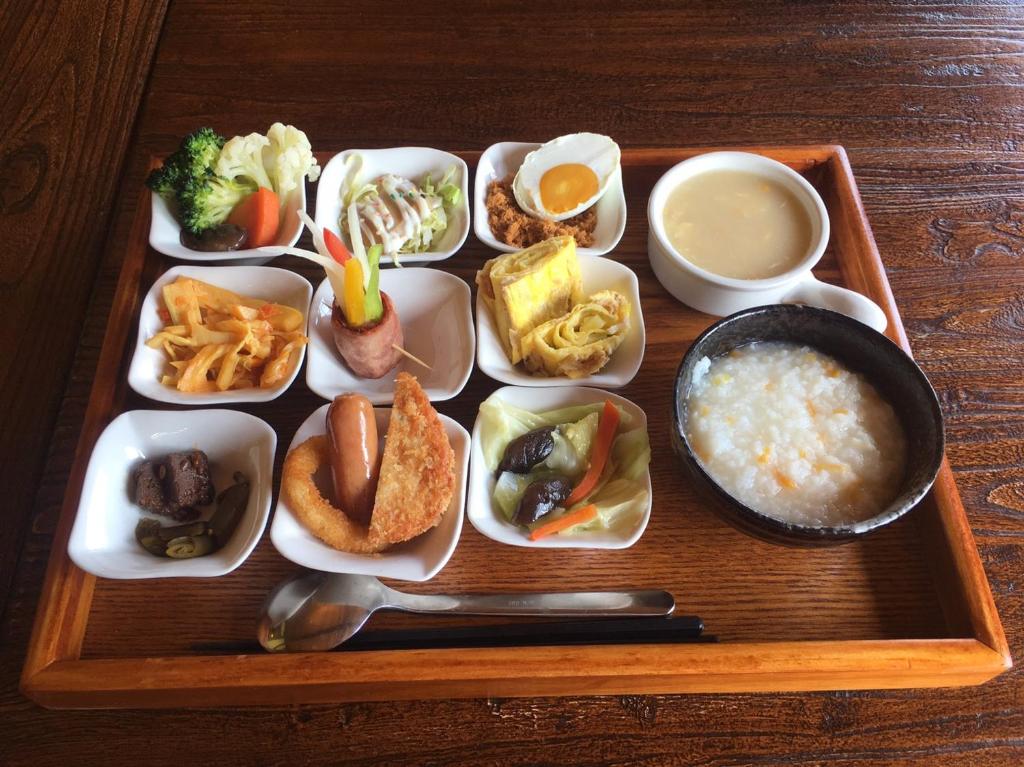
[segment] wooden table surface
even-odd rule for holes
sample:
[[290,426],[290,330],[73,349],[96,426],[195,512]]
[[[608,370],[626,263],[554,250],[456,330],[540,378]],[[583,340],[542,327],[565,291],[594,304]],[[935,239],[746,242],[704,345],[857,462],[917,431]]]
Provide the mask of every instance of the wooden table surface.
[[1014,655],[1023,658],[1024,601],[1017,586],[1024,570],[1024,7],[1016,3],[764,3],[665,4],[549,3],[527,13],[519,3],[343,6],[331,3],[67,2],[60,4],[9,3],[0,22],[0,296],[7,321],[0,325],[0,389],[6,422],[0,433],[0,496],[6,500],[0,540],[0,764],[358,764],[890,764],[1009,765],[1024,762],[1024,675],[1016,669],[983,687],[932,691],[442,701],[163,712],[49,712],[20,696],[17,683],[59,506],[103,334],[121,256],[148,159],[197,126],[210,123],[226,135],[264,129],[277,119],[303,127],[318,150],[397,145],[479,150],[499,140],[541,140],[582,129],[610,134],[624,146],[839,143],[846,146],[916,357],[939,393],[947,424],[948,451]]

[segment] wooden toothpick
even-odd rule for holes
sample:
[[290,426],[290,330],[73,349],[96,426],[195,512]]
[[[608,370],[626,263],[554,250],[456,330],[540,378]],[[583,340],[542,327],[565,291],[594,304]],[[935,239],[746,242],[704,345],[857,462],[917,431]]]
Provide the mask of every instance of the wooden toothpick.
[[392,347],[403,355],[422,366],[428,370],[432,370],[432,367],[423,361],[400,346],[393,343]]

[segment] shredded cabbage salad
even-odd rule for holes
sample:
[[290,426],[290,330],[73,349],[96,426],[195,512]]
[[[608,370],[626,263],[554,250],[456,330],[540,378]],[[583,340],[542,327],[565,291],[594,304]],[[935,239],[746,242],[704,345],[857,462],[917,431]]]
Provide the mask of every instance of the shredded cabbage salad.
[[[526,475],[505,471],[497,478],[492,493],[495,510],[511,523],[523,493],[530,483],[551,475],[563,475],[577,482],[587,472],[591,452],[597,433],[603,402],[569,407],[541,413],[534,413],[507,403],[494,394],[480,405],[481,422],[480,443],[486,465],[492,473],[496,471],[506,447],[511,441],[530,431],[547,426],[557,426],[553,434],[554,448],[545,460]],[[608,462],[597,485],[590,494],[573,508],[594,503],[598,513],[594,520],[565,529],[561,535],[608,531],[626,535],[634,530],[648,503],[647,483],[644,478],[650,461],[650,447],[647,433],[623,408],[617,408],[621,419]]]
[[437,183],[428,173],[418,185],[409,179],[388,173],[371,182],[361,183],[359,177],[362,166],[362,157],[356,153],[346,158],[344,175],[340,188],[342,207],[339,223],[340,230],[350,241],[355,254],[378,243],[397,266],[400,255],[429,251],[447,230],[450,217],[461,198],[461,186],[456,182],[457,166],[451,166]]

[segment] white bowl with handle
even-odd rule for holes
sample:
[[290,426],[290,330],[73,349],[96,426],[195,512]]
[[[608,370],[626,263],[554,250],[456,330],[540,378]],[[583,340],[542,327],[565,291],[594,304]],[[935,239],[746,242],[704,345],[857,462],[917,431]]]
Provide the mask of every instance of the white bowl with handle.
[[[724,151],[702,154],[679,163],[666,172],[654,186],[648,204],[648,254],[653,271],[666,290],[683,303],[705,313],[722,316],[758,306],[781,303],[799,303],[839,312],[859,321],[883,333],[887,324],[886,316],[879,306],[859,293],[820,281],[811,273],[825,252],[830,232],[829,217],[823,201],[811,184],[798,173],[785,165],[770,158],[747,152]],[[804,209],[811,224],[811,237],[806,253],[797,265],[780,275],[762,279],[745,279],[721,276],[695,265],[682,256],[669,241],[664,225],[664,210],[669,196],[680,184],[702,173],[722,170],[746,172],[777,182],[793,194]]]

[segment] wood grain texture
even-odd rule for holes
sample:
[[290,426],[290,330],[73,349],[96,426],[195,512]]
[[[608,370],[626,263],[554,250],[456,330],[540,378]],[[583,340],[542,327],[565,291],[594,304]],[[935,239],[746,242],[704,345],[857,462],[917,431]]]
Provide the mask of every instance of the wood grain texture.
[[[679,596],[700,593],[692,602],[724,644],[698,647],[639,646],[455,651],[449,650],[278,657],[264,656],[252,642],[252,621],[266,592],[291,568],[267,545],[262,566],[250,559],[241,569],[218,581],[107,581],[82,574],[62,554],[74,512],[85,458],[104,421],[126,405],[120,394],[132,351],[131,328],[149,281],[168,261],[146,247],[148,215],[141,205],[127,248],[75,466],[69,481],[22,687],[35,701],[54,707],[161,707],[179,705],[257,705],[283,699],[304,703],[493,695],[750,691],[945,686],[983,683],[1009,665],[1005,641],[949,469],[944,467],[934,492],[911,520],[933,539],[928,549],[906,521],[883,534],[836,549],[797,550],[768,545],[757,546],[758,569],[729,566],[751,556],[753,542],[715,520],[683,480],[673,459],[652,461],[655,507],[643,541],[626,551],[534,552],[498,546],[478,535],[473,545],[462,540],[453,561],[428,584],[402,584],[411,591],[556,590],[659,585]],[[880,302],[891,318],[890,336],[905,340],[842,148],[785,149],[777,155],[803,169],[825,195],[838,232],[818,275],[832,275]],[[712,318],[674,303],[659,286],[647,266],[641,227],[639,239],[622,240],[614,256],[639,274],[648,325],[670,325],[659,340],[650,339],[641,376],[623,390],[649,413],[667,412],[677,358],[654,354],[661,347],[686,348]],[[626,150],[622,153],[623,179],[631,217],[642,221],[647,192],[660,174],[698,150]],[[285,412],[314,410],[321,403],[300,385],[269,406],[254,408],[282,435],[295,431]],[[467,428],[478,403],[495,385],[479,379],[442,407],[468,412]],[[446,271],[471,273],[487,257],[472,244],[442,266]],[[370,622],[375,629],[425,619],[381,614]],[[649,425],[654,444],[667,444],[666,418]],[[321,276],[301,262],[294,264],[315,281]],[[478,623],[478,619],[462,617],[447,623]],[[662,376],[662,385],[642,385]],[[285,451],[282,439],[277,473]]]
[[[1024,405],[1019,372],[1024,365],[1024,292],[1020,282],[1024,211],[1024,99],[1021,95],[1023,13],[1017,4],[718,3],[711,7],[563,5],[530,12],[510,3],[463,8],[245,4],[206,6],[181,1],[172,7],[127,168],[69,384],[0,632],[5,759],[15,765],[60,764],[73,754],[79,764],[182,764],[180,749],[153,749],[153,732],[180,735],[209,763],[278,765],[327,761],[357,764],[875,764],[1010,765],[1024,759],[1024,699],[1018,670],[979,689],[923,692],[628,697],[359,704],[202,712],[46,712],[19,697],[15,686],[61,498],[146,160],[171,148],[174,136],[210,120],[223,132],[259,130],[279,117],[303,126],[319,148],[415,144],[481,149],[494,140],[538,138],[586,128],[608,132],[626,146],[836,142],[846,145],[915,355],[939,391],[947,421],[948,451],[1015,656],[1021,656],[1024,607],[1019,585],[1024,559],[1024,483],[1020,475]],[[16,563],[5,556],[1,572],[9,577]],[[39,408],[54,405],[40,392]]]
[[[97,9],[89,2],[42,3],[14,2],[6,4],[0,20],[0,70],[3,74],[0,109],[0,299],[6,320],[0,324],[0,399],[4,404],[5,424],[0,433],[0,496],[14,509],[29,508],[43,467],[48,441],[99,262],[99,250],[109,222],[110,203],[119,179],[122,161],[165,10],[165,3],[125,0]],[[0,527],[0,561],[15,561],[29,517],[19,513]],[[4,613],[13,568],[0,567],[0,614]]]
[[[723,525],[694,494],[671,459],[652,462],[656,511],[641,543],[625,551],[585,552],[531,551],[498,546],[467,526],[453,560],[431,583],[402,586],[414,591],[586,589],[596,582],[607,588],[627,588],[656,583],[678,595],[686,610],[699,613],[722,640],[853,639],[946,637],[948,633],[914,525],[910,519],[867,541],[836,549],[803,551],[759,543]],[[264,538],[256,555],[235,575],[218,582],[216,589],[186,590],[176,581],[138,583],[98,580],[82,658],[103,658],[188,655],[198,647],[246,646],[252,642],[252,618],[268,590],[293,568]],[[631,224],[615,254],[639,275],[648,341],[643,369],[623,392],[651,414],[652,444],[669,444],[668,419],[655,417],[670,410],[669,394],[681,353],[712,319],[677,304],[655,280],[646,259],[644,211],[647,193],[660,175],[685,154],[675,151],[642,152],[639,167],[627,151],[623,174]],[[270,422],[281,435],[289,435],[322,402],[300,382],[271,406],[248,408]],[[130,337],[133,318],[126,297],[110,325],[100,365],[112,382],[123,381],[132,346],[111,344],[111,337]],[[136,297],[168,263],[152,252],[144,256],[145,233],[136,225],[122,282]],[[499,385],[477,372],[461,395],[437,406],[471,430],[478,403]],[[474,241],[442,267],[469,280],[489,253]],[[770,575],[744,567],[726,570],[721,563],[740,560],[753,550]],[[298,270],[315,282],[323,278],[318,270],[295,258],[276,262]],[[841,279],[834,251],[830,251],[817,272],[824,278]],[[409,624],[410,617],[385,613],[373,619],[376,627]],[[114,389],[103,377],[96,409],[106,410]],[[129,394],[125,408],[147,407],[146,400]],[[849,247],[849,253],[868,254],[868,242]],[[286,441],[282,436],[276,470],[279,477]],[[191,617],[185,631],[179,615],[186,607]],[[128,280],[141,273],[145,280],[135,289]],[[118,630],[130,614],[134,631]],[[835,182],[831,173],[820,181],[830,190]],[[898,573],[900,577],[878,578],[877,572]]]

